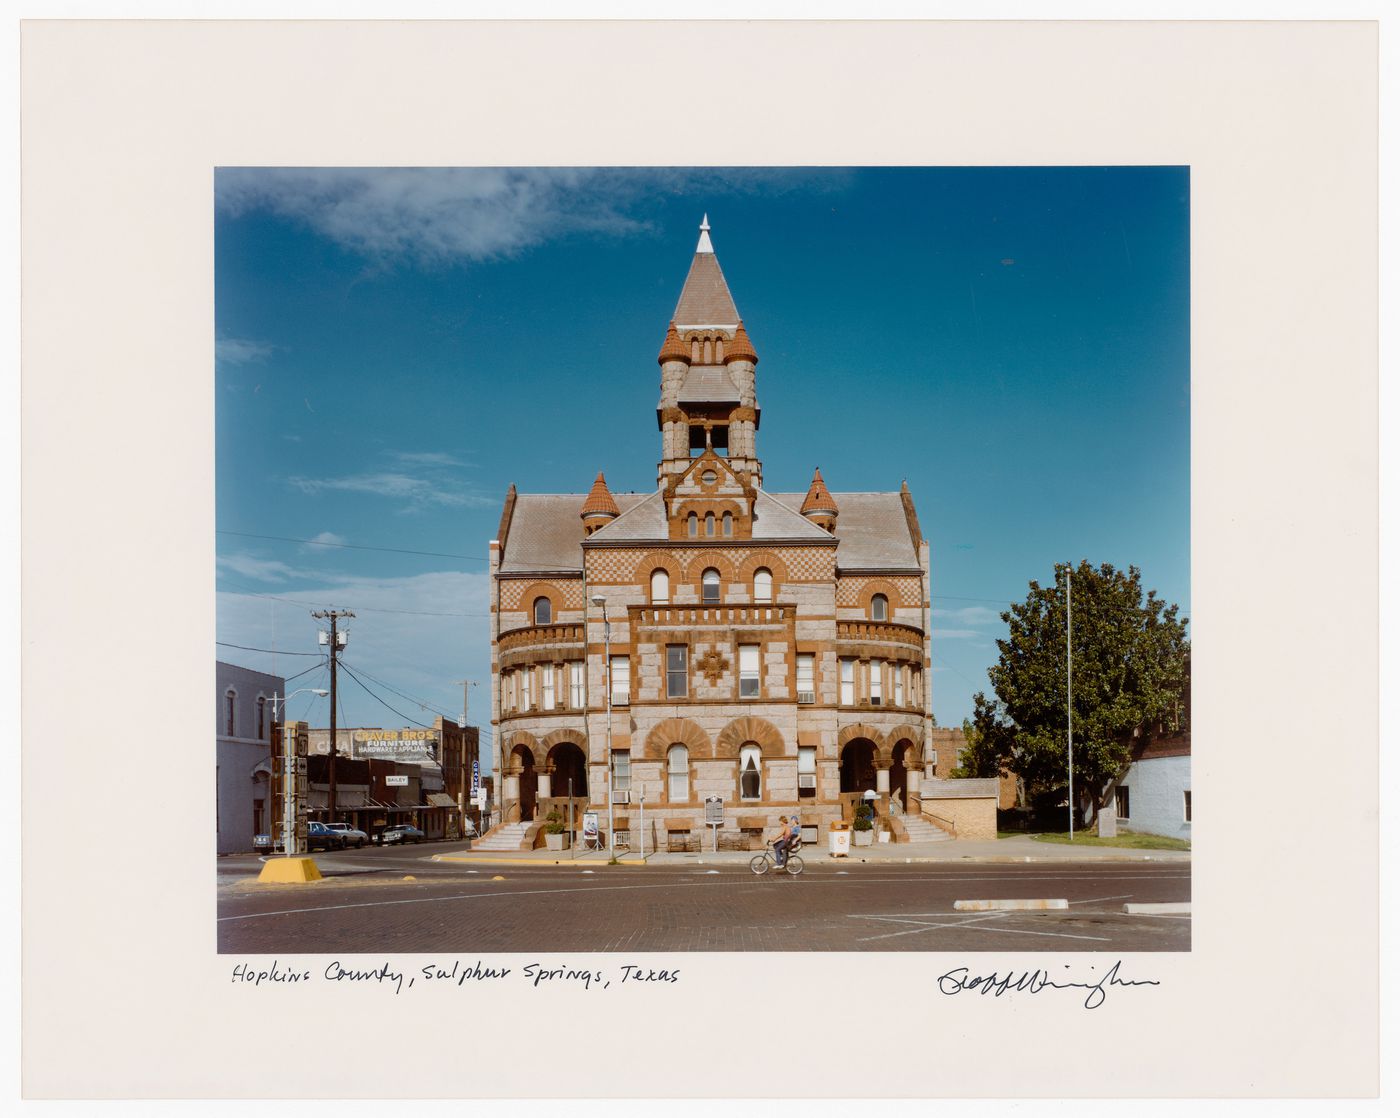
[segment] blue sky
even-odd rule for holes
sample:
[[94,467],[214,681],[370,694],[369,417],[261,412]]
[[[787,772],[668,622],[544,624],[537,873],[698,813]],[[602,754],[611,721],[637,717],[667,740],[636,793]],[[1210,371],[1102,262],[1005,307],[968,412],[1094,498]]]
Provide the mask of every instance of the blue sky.
[[[708,212],[716,253],[758,353],[759,449],[770,490],[803,491],[818,464],[831,490],[895,490],[907,478],[933,555],[935,717],[945,726],[967,717],[1005,630],[998,613],[1066,558],[1140,566],[1146,583],[1189,615],[1189,175],[1173,168],[603,169],[224,169],[215,176],[218,659],[299,678],[288,687],[325,686],[310,609],[334,606],[356,612],[344,661],[368,687],[342,676],[341,724],[399,726],[461,711],[463,679],[473,679],[471,722],[489,711],[486,561],[505,490],[584,493],[600,468],[615,491],[652,488],[659,451],[656,355],[693,254],[701,215]],[[302,694],[288,713],[324,726],[327,702]]]

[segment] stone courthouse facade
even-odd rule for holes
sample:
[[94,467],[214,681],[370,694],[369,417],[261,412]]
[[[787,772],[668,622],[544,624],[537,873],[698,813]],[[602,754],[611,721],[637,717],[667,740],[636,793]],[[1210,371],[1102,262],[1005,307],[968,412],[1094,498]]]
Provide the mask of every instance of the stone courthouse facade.
[[[806,492],[770,492],[758,450],[757,354],[717,261],[706,223],[659,353],[661,454],[653,490],[612,494],[600,472],[586,494],[507,494],[497,539],[490,544],[492,672],[498,803],[505,824],[540,820],[554,806],[597,811],[607,831],[610,763],[614,825],[635,850],[711,844],[704,823],[706,799],[722,801],[721,845],[750,845],[795,809],[809,828],[851,815],[853,801],[874,790],[880,816],[916,804],[931,738],[929,553],[907,485],[890,492],[831,492],[817,469]],[[644,799],[646,835],[638,835]]]

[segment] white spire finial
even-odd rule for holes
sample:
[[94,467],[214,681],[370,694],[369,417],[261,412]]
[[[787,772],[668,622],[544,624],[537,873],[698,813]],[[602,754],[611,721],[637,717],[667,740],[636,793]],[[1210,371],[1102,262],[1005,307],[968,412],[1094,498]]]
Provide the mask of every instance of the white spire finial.
[[696,253],[706,253],[713,254],[714,250],[709,235],[710,226],[709,226],[707,212],[702,218],[702,222],[700,226],[700,237],[697,246]]

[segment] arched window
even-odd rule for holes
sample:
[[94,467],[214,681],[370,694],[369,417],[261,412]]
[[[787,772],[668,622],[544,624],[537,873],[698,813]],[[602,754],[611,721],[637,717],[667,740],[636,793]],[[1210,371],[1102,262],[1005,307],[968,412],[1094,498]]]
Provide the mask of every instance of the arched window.
[[703,349],[703,360],[705,364],[710,364],[712,360],[712,341],[708,338],[704,340]]
[[533,608],[535,625],[546,625],[551,623],[551,604],[549,598],[541,596],[535,599]]
[[693,538],[697,536],[697,530],[698,522],[696,513],[692,512],[687,516],[687,532],[688,536]]
[[702,603],[720,603],[720,574],[715,568],[707,568],[702,575]]
[[691,344],[692,362],[697,364],[700,363],[700,343],[698,338],[694,338]]
[[759,747],[755,744],[749,743],[742,746],[740,753],[740,796],[742,800],[757,800],[761,798],[761,757]]
[[885,595],[881,594],[875,594],[871,601],[871,619],[877,621],[884,621],[888,620],[888,601]]
[[772,603],[772,573],[766,568],[759,568],[754,574],[754,603]]
[[725,537],[732,537],[733,533],[733,515],[729,512],[724,512],[722,519],[722,532]]
[[715,517],[712,512],[705,515],[705,535],[708,537],[713,537],[715,533]]
[[688,802],[689,797],[688,749],[682,744],[674,744],[669,748],[667,756],[668,784],[668,801],[674,803]]
[[236,692],[231,688],[226,691],[225,698],[225,736],[234,737],[236,727],[235,718]]
[[651,576],[651,604],[656,605],[669,604],[669,576],[667,571],[663,569],[656,569]]
[[260,695],[257,697],[256,712],[256,718],[257,738],[262,741],[265,736],[265,714],[266,700],[264,696]]

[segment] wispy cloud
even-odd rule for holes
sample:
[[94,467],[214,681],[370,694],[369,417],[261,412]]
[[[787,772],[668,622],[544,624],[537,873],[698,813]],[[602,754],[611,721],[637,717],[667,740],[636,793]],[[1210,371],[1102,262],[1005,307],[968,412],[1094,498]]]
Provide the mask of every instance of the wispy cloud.
[[935,639],[969,639],[986,637],[987,634],[981,631],[972,629],[946,629],[935,626],[932,634]]
[[988,625],[1000,623],[1000,610],[983,606],[970,606],[958,608],[932,608],[931,615],[935,618],[945,619],[966,625]]
[[465,462],[449,454],[438,452],[415,452],[395,451],[394,456],[399,462],[410,465],[421,465],[466,468],[471,467],[471,463]]
[[305,576],[308,572],[300,570],[280,561],[264,559],[244,553],[217,556],[216,562],[219,567],[245,577],[267,582],[280,582],[293,578]]
[[482,508],[496,506],[500,498],[476,493],[463,483],[459,473],[469,465],[445,452],[422,451],[418,452],[388,451],[381,455],[385,467],[341,476],[324,477],[292,476],[286,479],[287,485],[309,496],[319,496],[326,493],[350,493],[400,502],[400,513],[413,513],[435,508]]
[[772,189],[834,189],[846,182],[846,172],[801,169],[551,168],[221,168],[216,177],[217,205],[232,216],[255,210],[267,210],[301,222],[345,248],[384,263],[400,257],[439,263],[509,256],[561,234],[624,236],[647,231],[651,226],[635,213],[641,201],[658,193],[747,192]]
[[316,551],[323,551],[327,548],[342,545],[346,542],[344,538],[334,533],[327,531],[323,531],[314,536],[303,546],[303,550]]
[[221,363],[232,365],[240,365],[265,361],[278,347],[268,343],[247,339],[225,337],[216,339],[216,360]]

